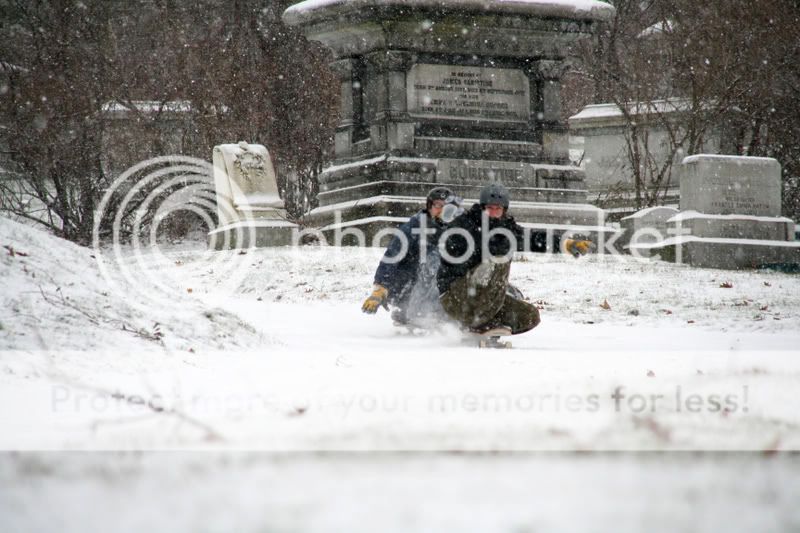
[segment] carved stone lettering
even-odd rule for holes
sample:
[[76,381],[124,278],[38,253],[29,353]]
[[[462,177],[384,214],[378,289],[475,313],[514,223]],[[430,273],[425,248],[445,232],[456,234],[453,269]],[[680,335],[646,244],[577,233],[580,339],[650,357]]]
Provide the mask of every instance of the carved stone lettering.
[[735,214],[761,216],[780,216],[781,204],[781,181],[780,166],[775,160],[766,158],[740,157],[707,155],[702,154],[686,158],[681,166],[681,196],[680,203],[682,211],[692,210],[708,214]]
[[437,171],[437,181],[441,183],[460,184],[484,184],[489,182],[498,181],[510,186],[535,181],[535,167],[526,163],[521,163],[497,161],[477,161],[473,160],[467,161],[459,159],[440,159]]
[[527,122],[530,114],[530,91],[528,78],[520,70],[448,65],[416,64],[410,70],[407,77],[407,89],[408,111],[412,115],[436,118],[471,119],[486,121]]

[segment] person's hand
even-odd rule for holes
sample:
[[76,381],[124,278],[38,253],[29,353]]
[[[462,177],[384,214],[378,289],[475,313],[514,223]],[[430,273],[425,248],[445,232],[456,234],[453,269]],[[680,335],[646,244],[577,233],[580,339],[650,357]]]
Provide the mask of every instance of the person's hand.
[[374,284],[373,291],[371,294],[364,302],[362,306],[362,312],[369,314],[375,314],[380,306],[383,306],[388,311],[387,299],[388,297],[388,290],[384,287],[378,284]]
[[575,257],[581,256],[586,254],[593,250],[594,244],[592,241],[588,240],[566,239],[565,243],[564,248],[566,252],[571,254]]

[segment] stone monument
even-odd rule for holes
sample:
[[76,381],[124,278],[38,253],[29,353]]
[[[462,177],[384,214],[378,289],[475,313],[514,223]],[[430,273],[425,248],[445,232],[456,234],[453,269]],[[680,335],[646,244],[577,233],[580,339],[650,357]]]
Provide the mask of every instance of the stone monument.
[[623,233],[617,244],[623,249],[644,256],[649,256],[649,249],[637,245],[661,242],[667,235],[668,221],[680,212],[677,208],[665,206],[655,206],[639,210],[633,214],[621,219],[620,224]]
[[568,130],[561,116],[561,78],[568,66],[574,44],[593,35],[594,25],[613,16],[614,10],[609,4],[593,0],[513,0],[311,0],[291,6],[282,16],[287,24],[300,27],[309,39],[319,41],[333,52],[332,67],[341,81],[340,118],[335,137],[335,158],[320,176],[319,207],[310,213],[310,222],[326,231],[344,226],[361,228],[367,235],[400,222],[420,207],[429,188],[446,185],[470,202],[486,182],[501,182],[511,190],[513,215],[525,226],[561,230],[583,229],[585,233],[604,232],[603,211],[587,204],[582,171],[568,162]]
[[226,144],[215,146],[213,150],[214,178],[217,200],[218,227],[209,233],[209,247],[216,249],[292,245],[294,224],[287,221],[283,202],[279,196],[275,172],[269,153],[264,146],[240,142],[236,144]]
[[665,259],[687,263],[693,266],[730,269],[755,268],[772,265],[800,265],[800,243],[794,240],[794,221],[781,215],[781,170],[778,161],[768,158],[709,155],[696,155],[683,159],[680,171],[680,212],[667,221],[667,238],[660,242],[640,245],[660,254]]
[[[628,103],[624,112],[617,104],[610,103],[586,105],[579,113],[569,117],[570,141],[573,158],[579,158],[586,174],[586,187],[591,197],[605,197],[604,202],[605,207],[616,207],[618,212],[628,208],[634,212],[636,187],[628,152],[628,141],[630,137],[631,119],[642,134],[640,149],[652,157],[657,167],[661,167],[671,159],[676,170],[684,155],[672,153],[669,124],[679,124],[685,121],[692,102],[683,98]],[[736,154],[736,145],[732,132],[738,130],[740,115],[734,111],[716,120],[705,134],[701,152],[712,154]],[[679,197],[679,177],[675,172],[666,176],[663,183],[658,186],[665,204],[677,204]]]

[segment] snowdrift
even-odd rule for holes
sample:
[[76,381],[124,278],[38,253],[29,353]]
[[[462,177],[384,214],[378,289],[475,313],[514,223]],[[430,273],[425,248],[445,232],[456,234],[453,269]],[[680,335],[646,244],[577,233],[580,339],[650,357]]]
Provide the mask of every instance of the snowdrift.
[[118,349],[126,351],[221,349],[251,346],[268,340],[260,337],[250,326],[234,315],[208,306],[194,297],[175,295],[169,307],[144,306],[137,299],[142,296],[141,289],[117,283],[110,286],[100,273],[93,249],[83,247],[0,216],[0,283],[2,287],[0,321],[0,350],[69,350]]

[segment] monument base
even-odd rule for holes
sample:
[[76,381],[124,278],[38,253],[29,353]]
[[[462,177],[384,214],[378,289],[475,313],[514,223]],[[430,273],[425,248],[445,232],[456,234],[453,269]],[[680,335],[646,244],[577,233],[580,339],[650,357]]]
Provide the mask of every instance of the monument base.
[[651,243],[641,242],[629,245],[632,252],[659,254],[665,260],[684,263],[700,267],[738,270],[758,268],[770,265],[800,265],[800,242],[794,241],[793,220],[782,217],[729,214],[723,215],[702,213],[695,211],[683,211],[667,220],[666,234],[674,236]]
[[[425,206],[424,197],[382,195],[316,208],[304,219],[308,226],[313,227],[323,234],[329,244],[337,244],[371,246],[386,246],[389,238],[374,240],[382,230],[398,226]],[[549,203],[539,202],[519,202],[511,201],[510,212],[518,223],[533,232],[552,233],[559,236],[566,232],[583,235],[596,240],[601,234],[607,239],[617,230],[604,226],[604,211],[588,204]],[[478,200],[472,199],[463,201],[464,210],[468,209]],[[348,234],[347,238],[337,238],[343,234]]]
[[501,182],[508,188],[513,201],[586,204],[588,194],[583,188],[583,171],[575,166],[492,160],[404,157],[382,155],[371,159],[360,160],[327,168],[320,176],[319,206],[324,207],[383,195],[419,197],[424,199],[431,187],[446,186],[463,198],[477,198],[482,188],[489,182]]
[[566,165],[494,160],[408,157],[383,155],[370,159],[360,160],[327,168],[320,177],[319,207],[313,210],[305,219],[307,225],[319,229],[330,243],[336,231],[362,230],[367,245],[380,245],[371,241],[381,230],[397,226],[424,207],[428,191],[435,187],[448,187],[464,199],[463,207],[467,209],[476,202],[482,188],[489,182],[500,181],[508,188],[512,199],[510,210],[515,219],[524,226],[536,231],[560,234],[569,231],[591,236],[612,231],[605,227],[605,211],[586,203],[587,193],[582,188],[583,173],[580,169]]
[[708,238],[742,239],[777,241],[794,241],[793,229],[795,224],[790,218],[730,214],[726,215],[716,215],[701,213],[694,211],[685,211],[677,214],[668,220],[671,230],[666,230],[672,235],[692,235],[697,237]]
[[281,220],[251,220],[232,223],[214,230],[208,233],[208,245],[210,249],[219,250],[284,246],[289,246],[295,244],[299,228],[296,224]]
[[632,250],[646,251],[653,255],[660,255],[662,260],[690,265],[694,267],[736,270],[754,269],[778,265],[783,266],[800,266],[800,242],[745,239],[707,238],[688,235],[668,239],[658,243],[630,245]]

